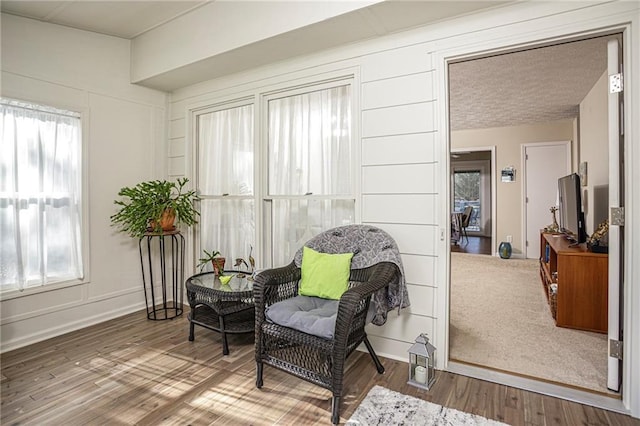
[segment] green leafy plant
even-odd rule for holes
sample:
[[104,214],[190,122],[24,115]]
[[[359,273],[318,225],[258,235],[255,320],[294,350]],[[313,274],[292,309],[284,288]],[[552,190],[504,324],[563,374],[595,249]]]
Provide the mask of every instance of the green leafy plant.
[[186,177],[173,182],[164,180],[157,180],[142,182],[133,187],[122,187],[118,195],[126,199],[113,201],[119,208],[118,212],[110,217],[113,226],[134,238],[139,238],[149,232],[162,233],[163,229],[161,222],[163,214],[176,215],[176,225],[182,224],[190,226],[196,223],[199,213],[193,205],[199,198],[194,190],[186,190],[185,186],[188,181]]
[[211,262],[215,273],[219,275],[224,275],[224,266],[226,259],[222,257],[220,252],[216,250],[210,252],[205,249],[203,251],[204,255],[200,258],[197,266],[199,266],[201,272],[207,264]]

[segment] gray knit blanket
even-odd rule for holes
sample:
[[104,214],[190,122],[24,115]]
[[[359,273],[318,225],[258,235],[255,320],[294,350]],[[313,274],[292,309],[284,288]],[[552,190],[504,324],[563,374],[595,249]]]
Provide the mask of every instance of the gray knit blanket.
[[[402,261],[397,244],[389,234],[378,228],[368,225],[348,225],[328,230],[314,237],[304,244],[306,246],[320,252],[332,254],[343,253],[354,253],[351,264],[352,269],[366,268],[378,263],[387,261],[396,264],[400,272],[395,280],[386,287],[378,291],[373,295],[372,304],[374,314],[371,322],[376,325],[384,325],[387,319],[387,313],[397,307],[399,315],[400,309],[410,306]],[[295,263],[299,268],[302,263],[302,247],[295,254]]]

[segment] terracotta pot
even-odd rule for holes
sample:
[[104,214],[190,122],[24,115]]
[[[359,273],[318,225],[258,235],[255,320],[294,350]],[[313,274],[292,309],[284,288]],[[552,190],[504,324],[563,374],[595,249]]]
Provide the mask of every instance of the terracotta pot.
[[[175,225],[174,225],[176,217],[175,210],[173,209],[166,209],[161,216],[159,221],[161,229],[164,231],[171,231],[175,230]],[[150,220],[150,227],[153,232],[156,228],[156,224],[155,220]]]
[[222,271],[223,273],[226,260],[226,258],[222,257],[217,257],[213,259],[212,258],[212,263],[213,271],[215,275],[220,275]]

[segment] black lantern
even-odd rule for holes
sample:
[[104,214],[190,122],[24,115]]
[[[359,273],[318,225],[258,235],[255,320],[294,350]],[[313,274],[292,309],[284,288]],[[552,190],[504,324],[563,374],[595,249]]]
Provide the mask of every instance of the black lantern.
[[408,384],[428,390],[433,384],[435,380],[435,354],[436,348],[430,343],[427,335],[423,333],[416,338],[415,342],[409,350],[409,377]]

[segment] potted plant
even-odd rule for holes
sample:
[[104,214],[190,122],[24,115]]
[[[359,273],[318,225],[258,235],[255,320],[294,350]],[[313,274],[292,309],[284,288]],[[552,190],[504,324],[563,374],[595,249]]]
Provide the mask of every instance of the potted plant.
[[126,199],[113,201],[121,208],[116,213],[110,217],[113,226],[135,238],[140,238],[148,233],[161,233],[174,230],[176,225],[182,224],[190,226],[196,223],[199,213],[194,206],[194,202],[200,199],[194,190],[186,190],[187,177],[174,182],[163,180],[155,180],[142,182],[133,187],[122,187],[118,194]]
[[224,275],[224,267],[226,262],[226,258],[220,256],[220,252],[216,250],[210,252],[205,249],[203,250],[204,256],[199,259],[198,267],[199,265],[202,272],[207,263],[211,262],[213,269],[214,274],[220,276]]

